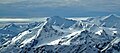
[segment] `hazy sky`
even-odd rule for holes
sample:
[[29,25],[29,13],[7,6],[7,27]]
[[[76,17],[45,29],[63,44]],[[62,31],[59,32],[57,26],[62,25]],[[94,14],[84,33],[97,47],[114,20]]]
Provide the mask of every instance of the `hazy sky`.
[[19,17],[32,17],[35,16],[33,17],[37,16],[35,17],[40,16],[56,16],[54,15],[63,16],[94,16],[103,15],[107,15],[112,13],[113,14],[120,14],[120,0],[0,0],[0,14],[1,18],[3,16],[10,17],[8,16],[13,17],[11,16],[16,17],[14,16]]

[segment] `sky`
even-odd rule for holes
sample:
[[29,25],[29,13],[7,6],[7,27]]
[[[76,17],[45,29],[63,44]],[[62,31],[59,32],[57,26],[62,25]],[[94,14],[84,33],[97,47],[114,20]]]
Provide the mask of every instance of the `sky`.
[[120,12],[120,0],[0,0],[0,17],[37,17],[52,16],[62,16],[66,17],[69,16],[67,17],[76,16],[101,16],[111,14],[118,14],[119,16]]

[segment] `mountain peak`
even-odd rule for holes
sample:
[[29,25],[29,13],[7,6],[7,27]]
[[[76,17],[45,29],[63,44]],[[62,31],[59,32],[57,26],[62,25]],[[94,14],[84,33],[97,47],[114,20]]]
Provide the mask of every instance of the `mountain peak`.
[[[59,16],[53,16],[48,18],[47,17],[47,22],[51,25],[59,25],[63,24],[64,21],[63,20],[65,19]],[[61,21],[62,21],[62,22],[61,23]]]
[[17,27],[14,23],[10,23],[12,24],[9,24],[9,26],[16,26]]
[[120,20],[120,17],[118,15],[114,14],[111,14],[103,18],[103,21],[107,22],[105,21],[110,21],[111,23],[111,21],[115,22]]
[[65,19],[59,16],[53,16],[46,19],[48,20],[46,21],[53,22],[60,19],[60,20],[63,19]]
[[104,18],[107,19],[109,18],[112,19],[119,18],[118,15],[114,14],[111,14],[107,16]]
[[49,17],[47,20],[48,24],[52,25],[61,26],[66,27],[64,28],[69,27],[76,23],[76,21],[67,19],[65,18],[63,18],[59,16],[52,16],[54,17]]
[[114,14],[110,14],[109,17],[117,17],[119,15]]
[[17,26],[13,23],[11,23],[7,25],[2,28],[5,29],[11,27],[19,27]]
[[[0,52],[3,53],[9,53],[11,52],[16,53],[20,52],[18,53],[45,53],[43,52],[50,53],[77,53],[75,52],[82,53],[100,53],[98,52],[105,53],[101,51],[105,51],[107,53],[113,52],[114,53],[120,53],[119,45],[120,39],[115,37],[119,37],[120,30],[119,29],[120,24],[120,20],[119,16],[115,15],[116,14],[111,14],[111,15],[104,17],[99,17],[93,18],[90,20],[86,22],[85,21],[77,20],[78,21],[74,20],[77,18],[73,18],[73,20],[65,18],[59,16],[55,16],[47,18],[46,22],[39,23],[39,22],[32,23],[20,25],[15,23],[16,24],[10,23],[6,29],[7,30],[0,30],[1,40],[0,38]],[[113,26],[114,26],[114,28],[110,28]],[[8,34],[7,35],[7,36],[4,35]],[[2,41],[3,44],[1,44]],[[14,27],[17,26],[19,27]],[[117,50],[118,48],[118,52]],[[102,25],[104,26],[101,26]],[[4,41],[6,42],[3,42]]]

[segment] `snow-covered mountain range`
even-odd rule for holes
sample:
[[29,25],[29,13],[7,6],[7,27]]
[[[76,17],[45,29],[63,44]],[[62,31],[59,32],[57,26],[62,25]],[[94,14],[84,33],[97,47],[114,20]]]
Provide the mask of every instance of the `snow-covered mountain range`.
[[116,14],[111,14],[111,15],[99,17],[88,17],[88,19],[82,20],[77,20],[74,18],[70,19],[57,16],[49,17],[47,18],[45,22],[37,22],[24,25],[16,25],[13,23],[6,26],[0,29],[0,53],[120,53],[120,16],[114,15]]

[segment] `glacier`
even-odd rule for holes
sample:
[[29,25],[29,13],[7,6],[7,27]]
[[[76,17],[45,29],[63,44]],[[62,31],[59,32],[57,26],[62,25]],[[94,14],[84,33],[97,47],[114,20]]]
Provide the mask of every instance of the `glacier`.
[[46,20],[47,21],[39,22],[35,22],[22,25],[17,25],[13,23],[12,23],[0,28],[0,53],[120,53],[120,20],[120,16],[113,14],[111,14],[107,16],[94,17],[80,18],[66,18],[58,16],[47,17]]

